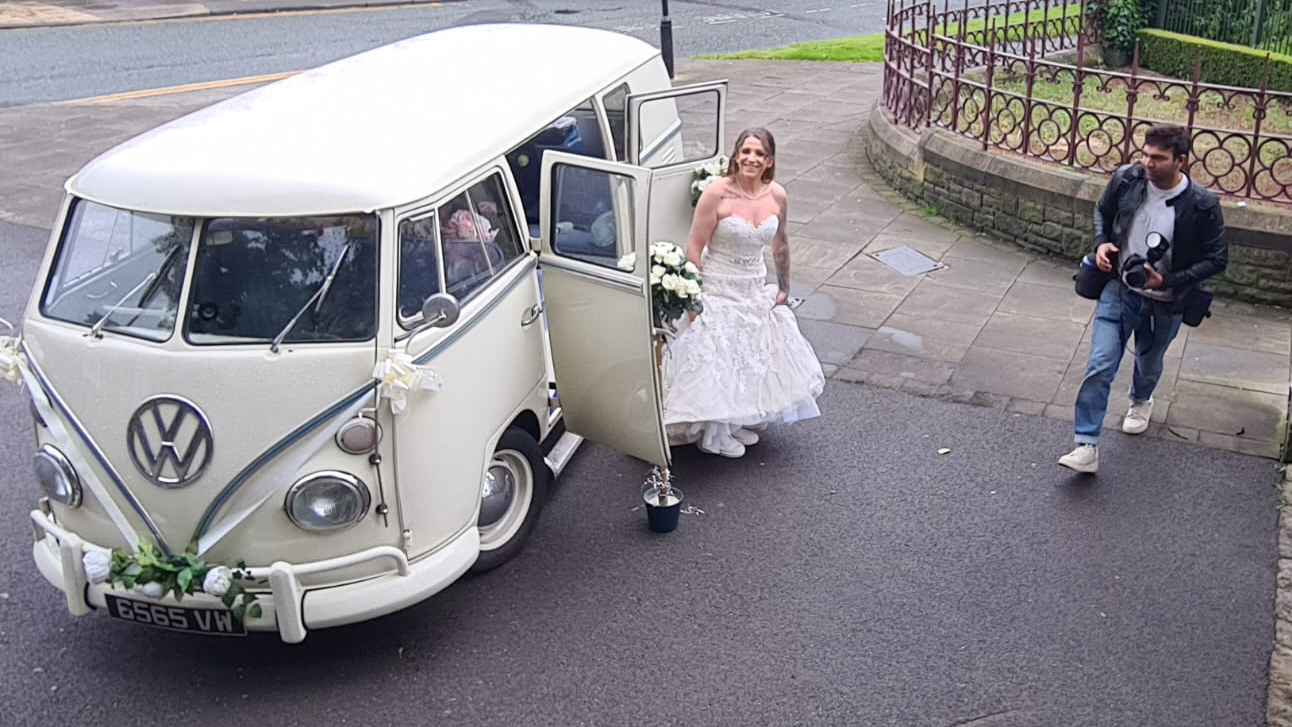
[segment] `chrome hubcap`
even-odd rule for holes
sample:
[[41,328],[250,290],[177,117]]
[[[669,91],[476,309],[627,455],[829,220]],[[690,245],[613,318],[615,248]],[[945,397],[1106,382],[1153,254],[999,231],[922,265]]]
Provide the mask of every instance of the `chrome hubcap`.
[[483,479],[481,491],[481,505],[478,526],[484,528],[494,525],[505,516],[515,498],[516,480],[512,471],[504,466],[495,463],[489,468]]

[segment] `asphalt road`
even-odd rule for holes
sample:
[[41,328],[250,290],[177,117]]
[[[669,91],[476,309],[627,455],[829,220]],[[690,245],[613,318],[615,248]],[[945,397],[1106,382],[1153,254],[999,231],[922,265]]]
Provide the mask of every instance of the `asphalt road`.
[[[1072,476],[1052,463],[1071,438],[1062,422],[832,382],[822,400],[823,418],[774,431],[743,460],[716,459],[681,449],[674,468],[694,513],[670,536],[650,534],[638,505],[642,463],[597,446],[580,451],[556,489],[526,552],[502,569],[463,580],[421,605],[366,624],[314,633],[301,645],[287,646],[268,636],[229,640],[183,636],[92,616],[74,620],[31,563],[28,512],[36,496],[27,461],[33,447],[22,393],[4,381],[0,385],[0,644],[0,725],[218,725],[270,720],[277,725],[900,725],[1206,727],[1264,724],[1265,672],[1273,630],[1277,474],[1270,461],[1171,441],[1110,436],[1103,447],[1104,471],[1097,480]],[[13,316],[21,307],[45,232],[0,223],[0,315]]]
[[[559,2],[519,0],[468,0],[440,5],[244,17],[224,19],[0,30],[0,107],[264,74],[302,70],[395,40],[455,25],[490,22],[534,22],[571,24],[617,30],[659,45],[660,3],[648,1],[563,0]],[[675,1],[670,4],[676,57],[772,46],[883,30],[886,0],[765,0],[759,3]],[[471,84],[471,68],[462,68],[460,81],[443,89],[448,96]]]

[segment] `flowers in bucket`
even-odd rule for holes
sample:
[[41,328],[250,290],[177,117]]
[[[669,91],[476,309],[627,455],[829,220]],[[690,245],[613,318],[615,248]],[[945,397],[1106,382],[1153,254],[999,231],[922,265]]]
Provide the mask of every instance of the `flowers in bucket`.
[[694,179],[691,186],[692,207],[696,206],[700,197],[704,190],[713,180],[726,172],[729,161],[725,155],[716,160],[696,168],[693,173]]
[[[649,276],[651,287],[652,311],[656,328],[671,331],[675,330],[674,322],[688,312],[702,313],[704,307],[700,299],[702,281],[699,269],[687,259],[682,248],[671,242],[657,241],[650,245],[650,265]],[[636,265],[636,253],[628,253],[619,260],[618,265],[621,269],[632,271]]]

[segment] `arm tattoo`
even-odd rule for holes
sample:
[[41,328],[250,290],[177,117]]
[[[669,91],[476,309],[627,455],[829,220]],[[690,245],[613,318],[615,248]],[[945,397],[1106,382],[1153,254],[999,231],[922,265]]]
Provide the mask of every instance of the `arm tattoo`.
[[778,287],[780,291],[788,292],[790,288],[790,257],[788,244],[784,244],[774,249],[773,254],[776,270]]
[[774,246],[773,256],[777,272],[777,281],[779,290],[788,294],[790,287],[790,255],[787,235],[783,228],[787,219],[787,199],[782,196],[779,213],[781,226],[777,233],[783,243],[779,246]]

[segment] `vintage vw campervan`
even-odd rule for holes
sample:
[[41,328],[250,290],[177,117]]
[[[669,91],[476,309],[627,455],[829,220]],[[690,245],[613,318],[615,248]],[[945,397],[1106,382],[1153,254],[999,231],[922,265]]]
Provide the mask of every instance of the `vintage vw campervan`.
[[[33,513],[35,564],[78,616],[100,609],[112,617],[176,629],[220,633],[275,631],[292,643],[314,630],[364,620],[408,606],[443,589],[470,568],[488,569],[514,556],[533,527],[549,483],[585,437],[659,465],[669,461],[653,358],[646,248],[653,239],[686,240],[692,169],[721,155],[725,82],[673,88],[658,52],[646,43],[611,32],[559,26],[481,25],[431,33],[357,55],[234,97],[133,138],[90,162],[66,183],[67,192],[20,330],[0,345],[0,369],[27,385],[36,429],[35,472],[43,493]],[[256,597],[257,613],[231,619],[219,599],[198,589],[181,599],[116,586],[85,570],[86,553],[137,552],[142,542],[163,555],[189,553],[204,563],[245,563],[241,583]],[[632,270],[617,264],[636,251]]]

